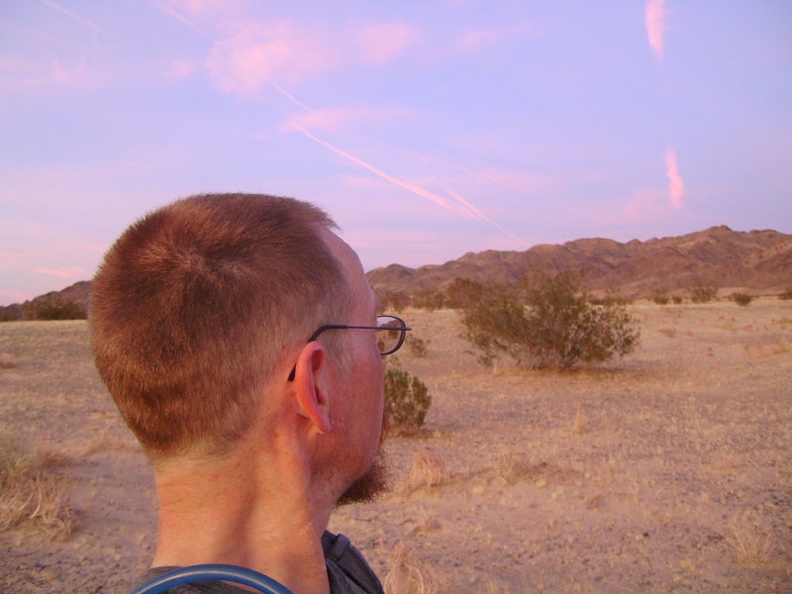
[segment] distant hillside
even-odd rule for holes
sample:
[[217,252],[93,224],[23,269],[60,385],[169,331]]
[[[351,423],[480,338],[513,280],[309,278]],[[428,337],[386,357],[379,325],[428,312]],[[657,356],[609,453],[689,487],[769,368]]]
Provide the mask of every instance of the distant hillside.
[[[614,288],[627,298],[649,298],[655,290],[681,291],[695,284],[710,283],[728,290],[740,289],[757,294],[779,293],[792,288],[792,236],[770,230],[740,232],[721,226],[682,236],[621,243],[608,239],[580,239],[560,245],[538,245],[525,251],[489,251],[466,254],[460,258],[441,265],[426,265],[415,269],[396,264],[370,271],[367,276],[375,290],[392,289],[410,294],[427,287],[441,288],[458,278],[505,283],[514,282],[530,271],[541,270],[550,273],[571,269],[585,271],[587,288],[595,292]],[[87,309],[90,291],[90,281],[82,281],[62,290],[36,297],[32,303],[58,296],[63,302],[72,301]],[[0,308],[0,320],[22,318],[22,307],[18,304]]]
[[410,294],[427,287],[441,288],[457,278],[504,283],[513,283],[531,270],[541,270],[550,273],[571,269],[584,271],[587,289],[598,291],[614,288],[627,298],[648,298],[657,290],[679,291],[695,284],[710,283],[723,288],[739,288],[755,293],[779,293],[792,287],[792,236],[771,230],[740,232],[721,226],[683,236],[621,243],[608,239],[581,239],[560,245],[538,245],[526,251],[489,251],[466,254],[460,258],[441,265],[429,265],[414,269],[396,264],[370,271],[367,276],[375,290],[392,289]]
[[91,281],[80,281],[60,291],[53,291],[37,297],[22,304],[14,304],[4,307],[0,307],[0,321],[18,320],[23,318],[23,305],[30,304],[42,303],[52,299],[58,300],[63,303],[73,302],[78,305],[87,312],[90,296]]

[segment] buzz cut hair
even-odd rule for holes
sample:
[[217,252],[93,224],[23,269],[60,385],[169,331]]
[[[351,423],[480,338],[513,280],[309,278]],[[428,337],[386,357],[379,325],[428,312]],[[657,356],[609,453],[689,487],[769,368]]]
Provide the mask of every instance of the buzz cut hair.
[[318,325],[340,320],[350,305],[350,288],[343,270],[322,236],[337,226],[325,212],[312,204],[291,198],[254,194],[200,194],[181,199],[150,213],[129,227],[108,251],[93,280],[89,316],[92,349],[98,371],[125,420],[153,462],[180,453],[195,451],[203,455],[224,455],[245,434],[261,401],[261,387]]

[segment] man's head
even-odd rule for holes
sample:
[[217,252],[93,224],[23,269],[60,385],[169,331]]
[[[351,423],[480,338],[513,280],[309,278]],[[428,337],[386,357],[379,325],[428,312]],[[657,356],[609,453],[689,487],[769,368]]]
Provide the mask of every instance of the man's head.
[[292,199],[260,195],[227,194],[191,196],[155,211],[131,226],[110,249],[94,280],[89,316],[97,368],[125,419],[153,460],[188,451],[214,455],[226,453],[250,426],[262,387],[282,364],[285,357],[321,324],[345,322],[353,310],[354,288],[331,240],[333,223],[326,214],[312,205]]

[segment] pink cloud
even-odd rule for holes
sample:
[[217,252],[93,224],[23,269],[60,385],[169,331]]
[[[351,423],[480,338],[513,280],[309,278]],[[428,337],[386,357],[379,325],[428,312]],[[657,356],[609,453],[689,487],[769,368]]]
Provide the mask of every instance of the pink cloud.
[[463,35],[458,41],[456,46],[456,50],[469,51],[476,51],[504,43],[509,41],[513,38],[523,36],[532,32],[533,28],[531,25],[523,23],[508,27],[481,29],[471,31]]
[[665,12],[665,0],[647,0],[645,14],[645,24],[647,32],[649,46],[659,61],[662,61],[664,53]]
[[9,290],[0,288],[0,303],[6,304],[17,303],[21,303],[30,298],[31,296],[30,294],[19,291]]
[[47,62],[40,62],[6,59],[0,61],[0,85],[11,88],[20,89],[41,88],[55,86],[69,86],[89,82],[88,70],[84,61],[71,65],[67,65],[57,59],[52,59]]
[[408,49],[416,45],[420,40],[422,35],[420,30],[415,27],[401,23],[390,23],[365,27],[358,33],[358,42],[363,54],[363,60],[373,64],[380,64],[390,60],[403,53]]
[[668,179],[669,180],[668,193],[672,206],[676,209],[680,208],[683,203],[684,192],[685,186],[678,169],[676,153],[673,147],[669,147],[666,153],[665,161]]
[[316,33],[302,29],[285,20],[265,25],[250,25],[237,30],[225,38],[215,43],[211,50],[206,65],[218,88],[226,92],[242,94],[249,94],[265,86],[281,83],[295,83],[324,70],[333,60],[331,48],[319,41]]
[[41,267],[35,268],[35,272],[49,276],[53,276],[66,279],[71,278],[84,279],[92,275],[91,273],[83,268],[79,267],[70,267],[57,269]]
[[170,64],[168,71],[168,74],[173,78],[179,79],[190,75],[195,70],[195,66],[192,62],[181,60],[173,60]]

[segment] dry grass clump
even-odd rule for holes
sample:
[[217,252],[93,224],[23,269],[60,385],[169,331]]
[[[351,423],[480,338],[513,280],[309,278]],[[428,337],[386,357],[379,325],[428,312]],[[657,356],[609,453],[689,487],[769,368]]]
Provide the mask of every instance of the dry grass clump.
[[38,527],[43,528],[54,537],[65,538],[70,534],[75,524],[75,515],[69,506],[66,491],[67,479],[53,472],[54,467],[66,463],[62,457],[34,454],[19,446],[14,440],[3,437],[0,440],[0,531],[4,531],[25,522],[29,522]]
[[580,436],[586,433],[588,426],[588,419],[580,406],[579,406],[573,423],[572,430],[572,434],[575,435]]
[[444,469],[437,459],[427,449],[418,449],[413,456],[410,472],[401,486],[401,490],[411,492],[423,489],[433,489],[448,483],[450,479],[450,473]]
[[523,479],[527,471],[526,465],[511,452],[505,452],[499,456],[496,471],[498,475],[506,485],[512,485]]
[[510,594],[510,591],[508,587],[502,589],[497,582],[489,582],[486,587],[485,594]]
[[440,584],[434,574],[422,563],[415,556],[411,551],[407,551],[403,544],[398,543],[393,551],[390,570],[383,581],[383,587],[386,594],[437,594],[440,590]]
[[10,354],[4,352],[0,352],[0,369],[10,369],[16,367],[16,363],[13,358]]
[[771,532],[764,526],[760,520],[753,518],[748,514],[733,518],[730,524],[728,534],[725,535],[726,541],[732,546],[738,563],[743,566],[756,567],[767,563],[774,548]]
[[763,359],[787,353],[790,351],[788,343],[782,339],[772,344],[765,344],[761,339],[757,339],[752,342],[744,346],[743,360],[748,360]]

